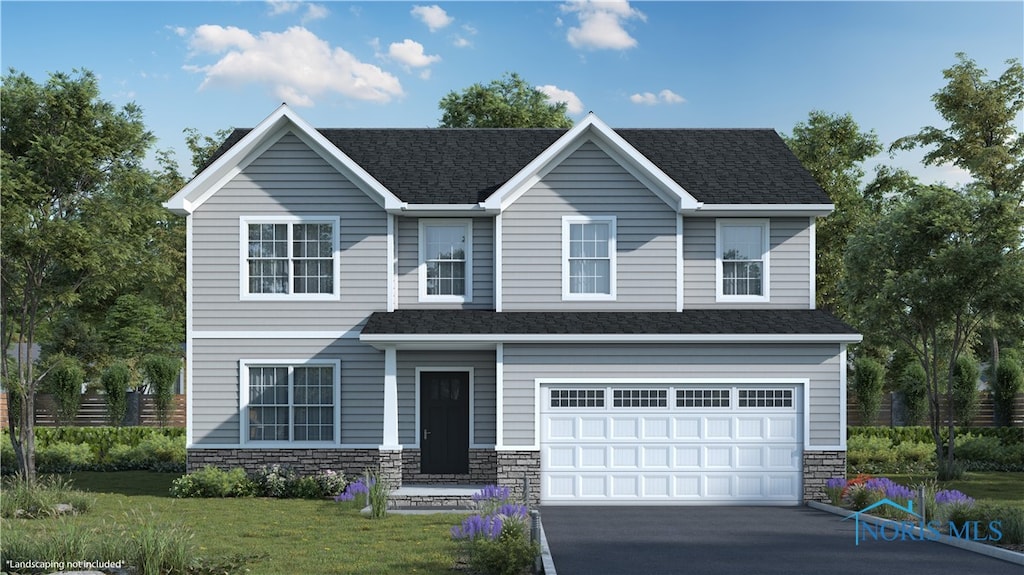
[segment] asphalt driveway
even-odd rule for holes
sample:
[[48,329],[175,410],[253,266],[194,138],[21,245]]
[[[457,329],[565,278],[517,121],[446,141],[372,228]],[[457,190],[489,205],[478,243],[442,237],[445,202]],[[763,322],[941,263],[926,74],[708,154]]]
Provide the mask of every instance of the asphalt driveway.
[[793,575],[899,573],[907,575],[970,574],[1001,575],[1022,575],[1021,566],[938,543],[925,541],[862,541],[858,547],[854,545],[855,531],[853,520],[843,522],[839,516],[802,506],[796,507],[543,507],[540,514],[558,575],[642,574],[647,575],[678,573],[709,575],[722,574],[768,574]]

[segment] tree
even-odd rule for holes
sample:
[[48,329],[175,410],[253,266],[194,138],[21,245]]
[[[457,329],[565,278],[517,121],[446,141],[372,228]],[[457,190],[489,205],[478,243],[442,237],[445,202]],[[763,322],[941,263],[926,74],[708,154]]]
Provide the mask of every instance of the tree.
[[[1006,60],[1007,68],[999,78],[986,80],[987,71],[963,53],[956,53],[957,63],[942,72],[948,83],[932,97],[936,109],[950,125],[944,129],[928,126],[921,129],[917,134],[898,139],[890,149],[930,148],[924,158],[925,165],[953,164],[969,172],[977,185],[996,197],[1006,197],[1021,212],[1019,207],[1024,200],[1024,135],[1019,128],[1019,116],[1024,107],[1024,68],[1018,59]],[[986,318],[986,328],[990,345],[992,374],[998,370],[1000,328],[1005,325],[1020,327],[1024,320],[1024,313],[1019,310],[1002,318],[994,317]],[[1018,230],[1024,231],[1018,221]]]
[[131,377],[131,371],[127,363],[118,361],[112,364],[104,371],[101,377],[108,413],[108,422],[113,426],[121,426],[127,411],[127,395]]
[[832,214],[818,221],[816,228],[816,290],[818,307],[842,315],[838,287],[843,275],[843,255],[847,240],[868,212],[869,204],[860,189],[864,173],[862,165],[865,160],[879,153],[882,148],[874,132],[863,132],[850,114],[839,116],[816,110],[810,112],[808,121],[796,124],[792,136],[784,137],[788,146],[831,199],[835,207]]
[[168,420],[174,396],[174,385],[177,380],[181,367],[181,361],[178,357],[155,355],[150,355],[142,362],[142,369],[146,381],[155,400],[155,406],[158,420],[161,426],[165,426]]
[[444,112],[438,127],[447,128],[571,128],[574,122],[566,115],[567,104],[563,102],[551,103],[544,93],[533,87],[516,73],[505,73],[500,80],[494,80],[487,86],[477,83],[463,90],[461,94],[451,91],[439,101],[439,108]]
[[[84,300],[107,298],[145,271],[155,214],[160,205],[153,176],[140,167],[153,138],[142,123],[142,111],[132,103],[120,108],[100,99],[97,80],[92,73],[79,69],[72,74],[54,73],[41,85],[25,74],[10,70],[0,87],[0,156],[2,207],[0,222],[0,330],[4,352],[14,354],[13,361],[0,362],[3,380],[19,409],[9,414],[10,435],[20,472],[27,482],[35,479],[34,396],[47,371],[38,368],[30,353],[63,314]],[[133,209],[139,205],[156,206],[153,211]]]
[[1024,389],[1024,371],[1015,358],[1005,357],[1000,363],[991,387],[997,425],[1007,427],[1012,426],[1014,414],[1014,405],[1016,394]]
[[964,426],[970,426],[978,411],[978,392],[977,387],[980,374],[980,368],[976,358],[966,354],[958,358],[954,373],[953,386],[953,401],[957,424]]
[[194,174],[198,174],[211,160],[217,151],[234,130],[231,128],[217,130],[213,136],[203,135],[195,128],[187,128],[183,131],[186,135],[186,143],[192,155],[192,165],[194,169]]
[[85,380],[85,371],[74,357],[56,356],[49,359],[57,364],[49,371],[46,383],[48,390],[52,395],[56,404],[56,419],[59,425],[69,425],[74,423],[80,406],[81,396],[81,386]]
[[[885,213],[863,225],[851,239],[845,259],[846,273],[843,288],[850,314],[862,329],[883,340],[902,343],[914,353],[925,373],[925,384],[929,406],[929,423],[935,444],[940,474],[954,471],[954,425],[953,380],[958,357],[969,347],[983,318],[1024,305],[1024,261],[1019,250],[1014,249],[1020,237],[1004,201],[981,193],[959,193],[943,186],[921,188]],[[949,407],[947,421],[949,444],[944,446],[941,431],[940,400],[944,389]]]

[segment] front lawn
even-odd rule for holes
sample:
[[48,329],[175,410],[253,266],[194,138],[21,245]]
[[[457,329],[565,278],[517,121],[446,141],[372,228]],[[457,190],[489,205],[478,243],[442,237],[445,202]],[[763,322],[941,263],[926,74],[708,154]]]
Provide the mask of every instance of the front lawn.
[[[980,502],[1002,505],[1008,505],[1024,509],[1024,472],[967,472],[962,480],[939,482],[940,488],[958,490]],[[932,480],[935,475],[923,474],[877,474],[889,478],[898,483],[909,486]]]
[[[79,472],[71,475],[77,488],[91,492],[96,501],[88,513],[66,520],[86,527],[124,519],[126,513],[136,512],[161,525],[181,525],[192,531],[199,554],[206,558],[257,555],[261,558],[247,565],[252,574],[310,573],[333,574],[374,574],[407,573],[450,575],[457,551],[449,531],[461,518],[453,515],[390,515],[382,520],[374,520],[359,514],[359,503],[292,499],[284,500],[256,498],[230,499],[173,499],[166,494],[176,474],[144,472]],[[2,519],[0,531],[41,536],[65,519]]]

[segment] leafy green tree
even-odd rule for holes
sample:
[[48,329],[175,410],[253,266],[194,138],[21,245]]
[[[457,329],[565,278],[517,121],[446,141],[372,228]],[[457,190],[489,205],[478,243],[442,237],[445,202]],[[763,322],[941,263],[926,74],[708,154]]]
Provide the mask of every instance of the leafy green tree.
[[881,403],[883,387],[885,376],[885,367],[875,359],[868,357],[858,357],[854,363],[854,392],[861,417],[861,425],[872,425],[876,420]]
[[13,70],[4,76],[0,92],[0,129],[2,213],[0,220],[0,328],[3,349],[15,355],[14,362],[1,362],[3,379],[17,396],[20,414],[9,416],[11,438],[20,471],[28,482],[35,479],[35,450],[33,428],[34,396],[47,371],[38,369],[30,354],[36,343],[45,339],[53,323],[84,300],[108,298],[145,272],[155,214],[162,210],[153,176],[140,166],[153,138],[143,125],[141,109],[131,103],[119,109],[100,98],[97,80],[91,72],[79,70],[73,74],[53,73],[43,85]]
[[131,379],[131,370],[126,362],[114,362],[101,374],[101,382],[103,387],[108,413],[108,420],[111,426],[121,426],[127,411],[127,394]]
[[792,135],[784,138],[788,146],[831,199],[835,207],[834,212],[816,223],[816,294],[818,307],[841,314],[838,286],[843,276],[843,255],[847,240],[868,212],[869,204],[860,191],[864,175],[863,162],[880,152],[882,148],[875,133],[862,131],[851,115],[831,115],[818,110],[810,111],[807,121],[796,124]]
[[979,406],[977,386],[980,374],[980,366],[974,357],[967,355],[962,355],[958,360],[954,370],[953,389],[953,397],[954,411],[957,423],[962,426],[970,426],[977,414]]
[[56,418],[59,425],[68,425],[73,423],[77,415],[81,401],[81,386],[85,380],[85,371],[75,358],[64,356],[54,356],[48,359],[55,364],[49,371],[45,385],[46,389],[53,395],[57,407]]
[[177,380],[181,367],[181,358],[171,356],[151,355],[142,362],[142,369],[145,380],[150,388],[150,392],[154,395],[157,417],[161,426],[165,426],[168,420],[174,396],[174,386]]
[[1013,357],[1004,357],[1000,363],[991,387],[997,425],[1007,427],[1012,425],[1014,414],[1014,403],[1016,394],[1024,390],[1024,369]]
[[897,388],[902,395],[904,406],[904,421],[906,425],[919,425],[924,419],[928,411],[928,403],[925,371],[919,362],[913,360],[909,363],[904,364],[899,374]]
[[544,93],[533,87],[516,73],[505,73],[501,79],[491,81],[488,85],[476,83],[458,93],[452,91],[440,100],[439,107],[443,113],[439,127],[446,128],[571,128],[574,122],[566,115],[566,102],[551,103]]
[[931,186],[918,191],[864,226],[851,238],[845,260],[846,272],[843,288],[849,312],[861,329],[886,341],[900,342],[913,352],[924,370],[929,409],[929,420],[940,470],[954,470],[955,413],[950,409],[947,419],[949,446],[944,446],[941,431],[941,393],[945,389],[947,405],[953,406],[953,381],[957,360],[969,345],[985,317],[1024,306],[1024,262],[1019,251],[1012,249],[1019,241],[1019,233],[1010,225],[1005,202],[980,193],[960,193],[942,186]]
[[183,131],[186,135],[186,144],[192,155],[192,164],[195,174],[202,170],[211,160],[217,151],[234,130],[231,128],[217,130],[213,136],[203,135],[195,128],[187,128]]

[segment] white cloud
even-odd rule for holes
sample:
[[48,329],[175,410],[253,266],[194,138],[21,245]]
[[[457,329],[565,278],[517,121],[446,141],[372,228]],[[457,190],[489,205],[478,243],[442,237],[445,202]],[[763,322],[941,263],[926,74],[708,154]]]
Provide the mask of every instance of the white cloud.
[[409,67],[418,68],[426,67],[442,59],[439,55],[425,55],[423,45],[410,39],[406,39],[402,42],[389,44],[388,56],[392,59],[401,63]]
[[303,24],[313,21],[328,17],[329,11],[325,6],[317,4],[308,4],[307,7],[306,12],[302,19]]
[[404,94],[398,78],[373,65],[362,62],[341,47],[333,47],[302,26],[294,26],[282,33],[262,32],[257,36],[243,29],[213,25],[204,25],[197,28],[190,39],[190,45],[193,55],[204,54],[223,55],[213,64],[203,66],[185,65],[184,70],[205,75],[199,90],[216,87],[261,84],[267,86],[275,96],[297,106],[313,106],[315,97],[332,93],[358,100],[385,102]]
[[636,47],[637,41],[622,27],[625,21],[635,19],[646,21],[646,16],[641,12],[631,7],[626,0],[572,0],[560,7],[564,13],[576,13],[579,21],[579,27],[570,27],[567,34],[568,41],[575,48],[621,50]]
[[413,7],[410,13],[427,25],[432,33],[451,24],[455,20],[447,14],[446,11],[437,5],[425,6],[418,5]]
[[[290,0],[267,0],[270,16],[276,16],[284,14],[296,13],[304,3]],[[306,4],[306,10],[301,20],[303,24],[324,18],[329,14],[329,10],[325,6],[317,4]]]
[[460,48],[464,48],[472,46],[472,43],[467,39],[457,35],[453,41],[453,46]]
[[269,14],[273,16],[294,12],[299,8],[300,2],[285,0],[268,0],[267,3],[269,6]]
[[188,33],[188,29],[184,27],[180,26],[172,26],[168,25],[164,27],[172,32],[176,35],[180,37],[185,37]]
[[686,100],[681,96],[668,89],[663,89],[657,94],[650,92],[636,93],[630,96],[629,100],[635,104],[651,105],[651,106],[663,103],[666,104],[673,104],[684,103]]
[[575,93],[571,91],[561,89],[553,85],[536,86],[537,90],[545,94],[550,102],[555,103],[565,102],[567,106],[566,111],[572,115],[577,115],[583,113],[583,103]]
[[479,32],[478,31],[475,27],[469,24],[463,24],[461,27],[467,34],[471,35],[475,35]]

